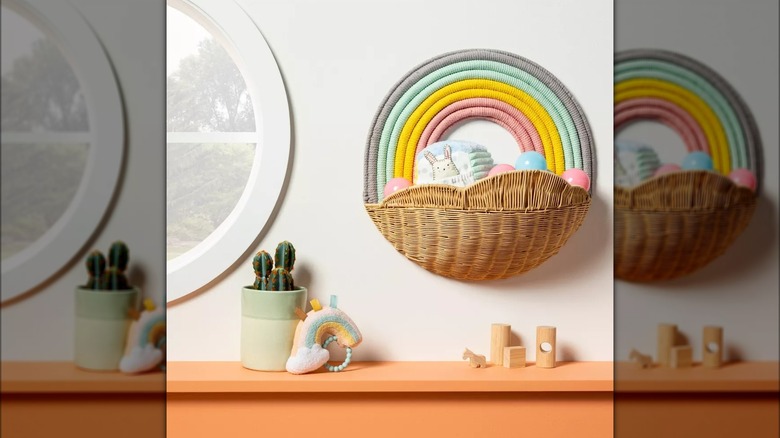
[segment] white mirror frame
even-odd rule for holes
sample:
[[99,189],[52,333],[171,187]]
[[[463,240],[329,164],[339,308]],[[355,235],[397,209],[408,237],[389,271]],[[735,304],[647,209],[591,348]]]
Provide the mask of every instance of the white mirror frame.
[[8,0],[7,6],[19,11],[23,16],[39,26],[58,44],[82,87],[87,109],[89,128],[89,153],[83,176],[72,201],[57,222],[38,239],[29,246],[2,262],[2,285],[0,296],[3,302],[28,292],[48,279],[75,258],[96,231],[106,213],[116,189],[123,162],[125,137],[123,104],[111,64],[101,44],[88,23],[68,1],[26,0]]
[[257,136],[255,157],[246,186],[235,207],[226,219],[205,239],[191,250],[169,261],[167,265],[167,303],[179,299],[203,287],[228,270],[247,250],[264,228],[278,201],[286,175],[290,151],[290,127],[289,108],[285,89],[279,69],[268,45],[256,25],[237,3],[231,0],[171,0],[168,4],[185,12],[200,24],[226,40],[224,44],[242,73],[252,98]]

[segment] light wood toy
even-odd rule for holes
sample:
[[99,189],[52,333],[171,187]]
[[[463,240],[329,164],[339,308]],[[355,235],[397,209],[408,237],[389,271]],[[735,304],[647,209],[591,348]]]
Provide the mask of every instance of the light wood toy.
[[556,327],[550,326],[538,326],[536,332],[536,366],[542,368],[554,368],[556,360]]
[[648,355],[644,355],[635,349],[631,349],[629,356],[629,359],[636,362],[641,368],[648,368],[652,367],[652,357]]
[[467,348],[466,348],[463,354],[462,359],[469,359],[469,365],[473,368],[483,368],[487,367],[485,355],[477,355]]
[[491,339],[490,360],[494,365],[501,366],[503,363],[504,348],[509,346],[510,339],[511,327],[509,324],[495,323],[491,327]]
[[515,346],[513,347],[505,347],[503,351],[503,366],[506,368],[521,368],[526,366],[526,348],[521,346]]
[[670,364],[672,368],[687,368],[692,366],[692,347],[688,345],[683,346],[676,346],[671,348],[671,353]]
[[723,340],[723,328],[718,326],[706,326],[703,328],[702,345],[702,365],[706,367],[716,368],[721,366],[723,354],[722,352]]
[[661,366],[668,367],[671,365],[671,350],[674,346],[677,335],[677,326],[674,324],[659,324],[657,331],[657,352],[658,362]]

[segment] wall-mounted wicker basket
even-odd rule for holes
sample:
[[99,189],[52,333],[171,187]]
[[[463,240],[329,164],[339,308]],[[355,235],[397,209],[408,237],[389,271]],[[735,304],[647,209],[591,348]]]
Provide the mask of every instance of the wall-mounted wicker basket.
[[[485,280],[505,278],[526,272],[555,255],[582,223],[591,203],[589,191],[568,184],[559,174],[568,169],[580,168],[594,181],[593,141],[589,126],[580,107],[557,78],[536,64],[515,54],[492,50],[466,50],[445,54],[422,63],[400,80],[385,98],[373,121],[366,150],[364,198],[367,212],[379,230],[398,251],[422,267],[436,274],[461,280]],[[418,185],[397,192],[383,199],[383,190],[387,181],[396,177],[414,178],[415,153],[441,137],[455,122],[472,118],[492,120],[510,131],[522,151],[535,150],[544,154],[551,171],[514,171],[486,178],[465,188],[440,185]]]
[[697,271],[725,252],[747,226],[755,209],[757,193],[736,184],[726,177],[732,169],[743,168],[754,172],[759,185],[761,170],[760,140],[754,120],[747,106],[726,81],[708,67],[683,55],[659,50],[632,50],[617,54],[615,61],[615,134],[635,120],[654,120],[666,124],[682,137],[689,151],[706,151],[712,156],[716,172],[702,171],[689,171],[654,177],[632,188],[615,187],[615,247],[614,260],[615,276],[625,280],[642,282],[673,279]]

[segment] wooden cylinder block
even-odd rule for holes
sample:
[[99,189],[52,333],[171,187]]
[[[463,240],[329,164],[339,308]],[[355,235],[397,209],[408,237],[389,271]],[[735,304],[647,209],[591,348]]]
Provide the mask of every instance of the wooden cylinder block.
[[556,360],[556,327],[550,326],[538,326],[536,332],[536,366],[542,368],[554,368]]
[[723,358],[723,331],[722,327],[716,326],[706,326],[703,328],[702,343],[702,365],[706,367],[717,367],[721,366]]
[[493,323],[491,327],[491,340],[490,359],[493,365],[501,366],[503,363],[504,348],[509,346],[511,327],[509,324]]
[[671,349],[674,347],[677,334],[677,326],[674,324],[659,324],[657,331],[657,348],[658,362],[660,366],[669,367],[671,364]]

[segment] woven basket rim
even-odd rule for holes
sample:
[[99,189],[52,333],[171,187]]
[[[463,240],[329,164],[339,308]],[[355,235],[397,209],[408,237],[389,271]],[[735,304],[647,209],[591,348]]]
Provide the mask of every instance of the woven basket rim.
[[[572,186],[561,177],[551,172],[535,170],[516,170],[487,177],[464,187],[458,187],[442,184],[426,184],[413,186],[393,193],[379,203],[365,203],[366,208],[412,208],[472,212],[537,212],[562,208],[572,207],[590,204],[592,200],[592,195],[582,187]],[[554,181],[557,185],[545,186],[546,193],[554,193],[562,196],[566,191],[575,192],[581,200],[569,200],[561,205],[556,204],[543,206],[515,208],[502,206],[498,207],[487,207],[463,208],[445,205],[391,205],[394,201],[408,190],[412,189],[421,192],[430,191],[434,192],[444,190],[457,193],[461,196],[468,197],[472,193],[478,192],[486,186],[488,193],[505,190],[512,185],[518,183],[518,177],[525,177],[535,184],[543,184],[545,180]],[[536,188],[533,185],[530,189]]]
[[[746,187],[740,186],[726,176],[714,172],[701,170],[672,173],[653,177],[633,187],[614,186],[614,210],[655,213],[661,213],[665,212],[672,213],[693,212],[698,213],[723,211],[746,202],[754,202],[758,197],[757,193]],[[739,193],[733,197],[734,201],[731,205],[702,207],[695,205],[684,207],[675,207],[667,206],[650,208],[628,205],[624,202],[633,198],[634,194],[641,193],[653,185],[660,183],[665,186],[678,187],[684,187],[692,184],[695,178],[716,182],[731,190]],[[688,180],[681,180],[687,176]]]

